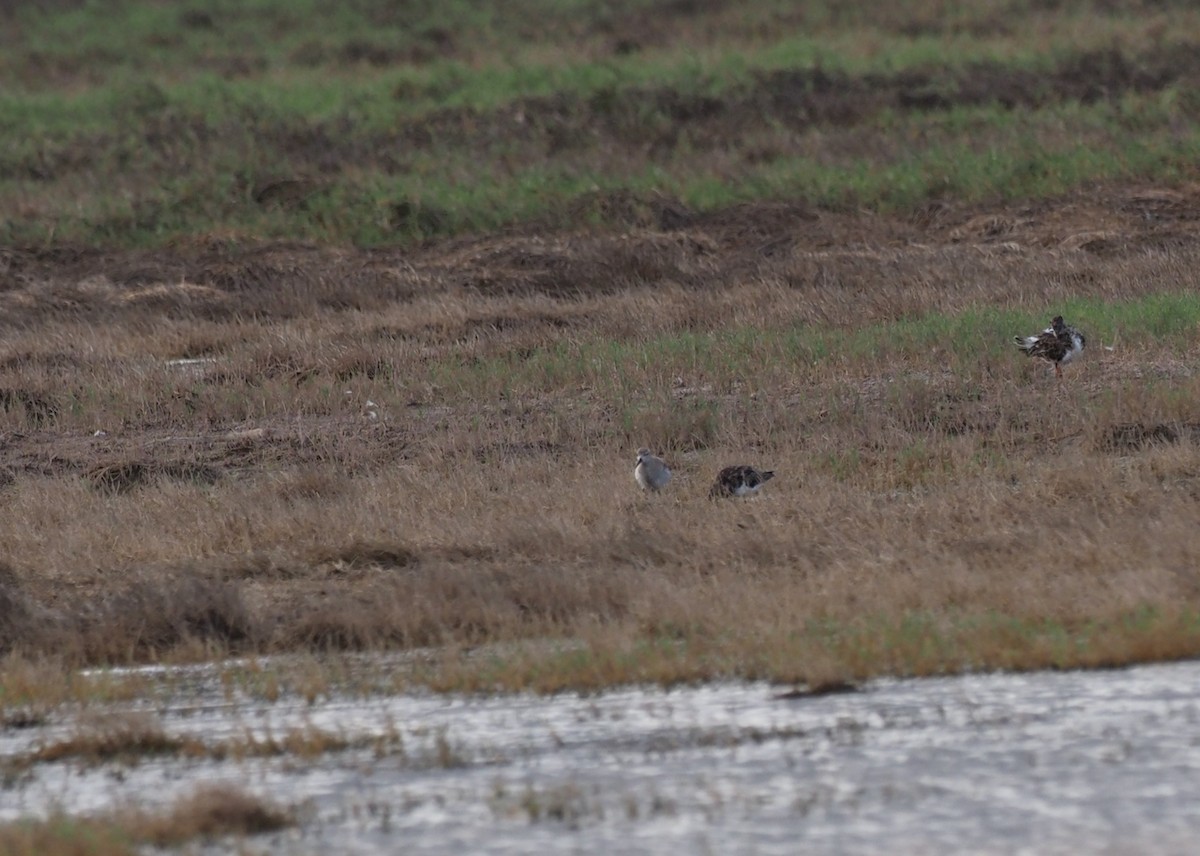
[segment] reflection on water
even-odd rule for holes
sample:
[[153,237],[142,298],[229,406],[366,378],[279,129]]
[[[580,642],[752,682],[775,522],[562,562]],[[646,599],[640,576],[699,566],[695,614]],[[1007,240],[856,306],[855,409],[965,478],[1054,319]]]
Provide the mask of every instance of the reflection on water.
[[[383,738],[376,745],[308,758],[289,756],[223,761],[149,758],[120,768],[68,762],[40,764],[0,792],[0,819],[41,814],[57,806],[76,814],[127,804],[164,805],[203,782],[227,781],[287,804],[305,805],[303,826],[251,841],[251,851],[294,853],[576,852],[585,853],[834,853],[1023,852],[1192,853],[1200,832],[1200,802],[1193,797],[1200,774],[1200,663],[1182,663],[1104,672],[1052,673],[873,682],[859,693],[787,700],[766,684],[721,684],[671,691],[628,689],[592,696],[466,698],[422,694],[306,702],[286,697],[274,704],[239,697],[200,671],[149,706],[167,733],[193,735],[209,743],[319,728],[356,742],[367,736]],[[41,728],[2,731],[0,754],[11,757],[67,735],[75,725],[67,714]]]

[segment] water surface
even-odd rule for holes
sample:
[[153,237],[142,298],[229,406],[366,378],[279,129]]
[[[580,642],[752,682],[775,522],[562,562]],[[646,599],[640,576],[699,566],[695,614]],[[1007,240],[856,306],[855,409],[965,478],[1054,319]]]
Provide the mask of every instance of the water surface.
[[[306,758],[290,755],[219,762],[171,757],[89,767],[77,760],[38,765],[0,791],[0,819],[43,814],[57,807],[75,814],[124,805],[164,806],[204,782],[227,782],[301,809],[304,822],[295,829],[250,840],[251,853],[633,853],[656,854],[705,853],[1194,853],[1200,836],[1200,663],[1184,663],[1105,671],[874,681],[857,693],[782,699],[779,687],[734,683],[670,690],[628,688],[597,695],[462,697],[421,694],[306,701],[287,696],[272,704],[223,689],[214,671],[195,670],[182,682],[177,672],[160,698],[112,708],[152,716],[168,733],[192,735],[208,743],[314,727],[351,739],[381,737],[378,745]],[[0,755],[12,757],[79,730],[78,714],[62,711],[41,728],[3,731]]]

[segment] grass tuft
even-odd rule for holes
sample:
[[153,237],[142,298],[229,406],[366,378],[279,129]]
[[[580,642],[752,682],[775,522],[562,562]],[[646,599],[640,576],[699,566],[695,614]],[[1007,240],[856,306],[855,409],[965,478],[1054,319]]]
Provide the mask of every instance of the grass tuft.
[[160,814],[141,809],[127,810],[102,818],[76,818],[60,815],[41,821],[21,820],[0,825],[0,851],[15,856],[42,854],[49,856],[131,856],[142,851],[146,845],[157,847],[175,847],[198,840],[211,841],[257,835],[282,829],[295,824],[293,813],[234,787],[209,785],[200,788],[176,802],[169,810]]

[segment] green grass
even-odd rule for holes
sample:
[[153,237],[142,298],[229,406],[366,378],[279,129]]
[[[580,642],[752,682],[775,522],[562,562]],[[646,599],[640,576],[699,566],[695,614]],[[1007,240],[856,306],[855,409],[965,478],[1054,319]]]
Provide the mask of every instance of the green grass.
[[[951,95],[960,77],[988,60],[997,70],[1050,72],[1091,50],[1110,50],[1133,65],[1182,44],[1188,30],[1177,16],[1114,11],[1084,3],[1050,13],[1027,9],[1021,3],[953,8],[916,1],[884,15],[866,5],[758,3],[736,12],[722,4],[666,13],[641,0],[615,6],[587,0],[566,4],[527,0],[505,14],[474,0],[418,4],[222,3],[193,8],[129,1],[41,14],[23,7],[0,46],[0,240],[24,245],[59,241],[153,247],[184,234],[209,233],[374,245],[485,231],[520,222],[571,222],[571,205],[595,192],[667,193],[702,211],[758,199],[800,200],[828,208],[910,209],[936,197],[975,202],[1052,196],[1091,181],[1190,178],[1200,149],[1199,114],[1185,84],[1104,97],[1089,104],[1048,100],[1039,110],[983,105],[917,111],[874,106],[849,122],[799,121],[787,102],[765,114],[757,97],[775,98],[764,74],[819,68],[871,90],[864,77],[921,69]],[[295,175],[314,181],[312,193],[290,205],[268,205],[253,198],[262,183]],[[730,118],[679,119],[670,102],[703,104],[711,99],[733,111]],[[642,50],[613,52],[614,39],[645,38]]]
[[[948,368],[969,373],[986,363],[1018,358],[1011,341],[1014,335],[1041,331],[1051,319],[1017,309],[982,307],[955,314],[933,313],[889,323],[844,330],[809,325],[726,329],[714,332],[685,332],[634,340],[563,341],[529,354],[496,356],[465,362],[457,358],[430,364],[431,380],[449,395],[490,399],[589,386],[609,395],[636,400],[648,393],[655,398],[672,388],[675,377],[684,376],[696,383],[715,382],[718,393],[742,378],[758,377],[761,384],[765,366],[783,375],[851,363],[859,374],[877,374],[903,362],[926,362],[931,352]],[[1054,308],[1087,333],[1090,349],[1118,343],[1124,349],[1155,345],[1181,349],[1189,345],[1200,325],[1200,295],[1168,292],[1122,302],[1071,298]]]
[[[324,79],[328,91],[347,90],[349,100],[358,100],[361,83],[397,82],[394,68],[435,101],[453,94],[452,103],[484,107],[525,95],[564,90],[584,93],[615,82],[678,84],[706,71],[714,81],[741,82],[750,71],[817,65],[859,73],[992,60],[1033,68],[1062,49],[1096,49],[1153,37],[1159,46],[1184,38],[1190,9],[1171,9],[1174,28],[1164,33],[1154,30],[1154,16],[1085,2],[1050,14],[961,6],[950,16],[941,4],[908,3],[898,14],[882,15],[869,3],[807,3],[801,14],[782,0],[762,0],[725,15],[719,4],[695,14],[662,10],[647,0],[614,4],[592,1],[521,0],[501,11],[481,0],[453,0],[449,2],[328,4],[313,2],[208,3],[190,8],[126,0],[44,13],[29,5],[21,9],[8,37],[0,74],[8,90],[51,91],[58,78],[39,72],[45,64],[88,81],[84,88],[102,88],[124,76],[146,76],[175,85],[203,74],[221,60],[241,59],[256,82],[310,69],[319,71],[295,82],[306,88]],[[594,60],[592,48],[631,20],[635,37],[639,12],[680,36],[632,53]],[[447,37],[453,38],[449,59],[410,53],[413,49]],[[390,52],[391,61],[356,60],[350,45]],[[328,81],[331,69],[344,80]],[[687,39],[693,28],[705,35]],[[676,14],[681,27],[665,17]]]
[[[483,152],[423,150],[401,152],[405,170],[393,176],[368,169],[348,169],[334,180],[319,180],[303,204],[289,208],[258,204],[251,193],[262,180],[291,172],[254,136],[257,126],[248,126],[215,144],[187,134],[147,150],[134,135],[114,142],[92,162],[66,170],[51,189],[35,194],[36,179],[0,180],[0,196],[16,210],[24,199],[45,213],[0,221],[0,237],[16,243],[39,243],[51,238],[106,244],[156,245],[173,236],[200,231],[375,245],[468,232],[486,232],[508,224],[565,214],[572,202],[598,192],[669,193],[701,212],[757,199],[792,199],[834,209],[864,207],[887,211],[907,210],[938,197],[974,202],[1052,196],[1091,181],[1142,179],[1176,180],[1193,175],[1200,150],[1200,123],[1181,120],[1166,109],[1139,108],[1141,132],[1134,138],[1119,131],[1130,115],[1126,106],[1069,105],[1018,115],[990,107],[959,111],[946,129],[921,117],[887,120],[888,128],[858,127],[858,139],[879,144],[870,158],[841,148],[842,137],[815,130],[799,138],[799,144],[764,163],[746,160],[739,151],[695,153],[686,140],[654,160],[616,163],[606,151],[586,149],[553,161],[528,160],[500,139]],[[7,173],[31,172],[57,150],[69,163],[71,146],[37,148],[33,143],[9,149]],[[713,159],[725,160],[720,175],[711,173]],[[903,141],[920,138],[925,145],[909,148]],[[313,171],[301,161],[293,167],[300,174]]]

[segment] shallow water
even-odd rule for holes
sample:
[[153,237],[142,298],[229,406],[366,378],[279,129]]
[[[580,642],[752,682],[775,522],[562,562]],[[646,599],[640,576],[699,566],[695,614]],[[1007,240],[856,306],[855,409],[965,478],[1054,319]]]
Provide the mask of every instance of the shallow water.
[[[1200,830],[1200,662],[1109,671],[875,681],[856,693],[788,700],[764,684],[720,684],[678,690],[627,689],[591,696],[463,698],[428,694],[317,701],[286,697],[273,704],[241,697],[200,668],[151,702],[113,708],[148,710],[168,733],[194,735],[209,743],[312,726],[350,738],[392,735],[382,746],[304,758],[293,756],[224,761],[149,758],[135,764],[88,766],[76,761],[39,765],[0,792],[0,819],[41,814],[57,806],[75,814],[131,804],[165,805],[204,782],[226,781],[288,805],[301,805],[303,825],[250,841],[250,851],[291,853],[600,852],[645,853],[931,853],[1193,853]],[[40,728],[0,731],[0,756],[11,757],[67,735],[80,726],[67,712]]]

